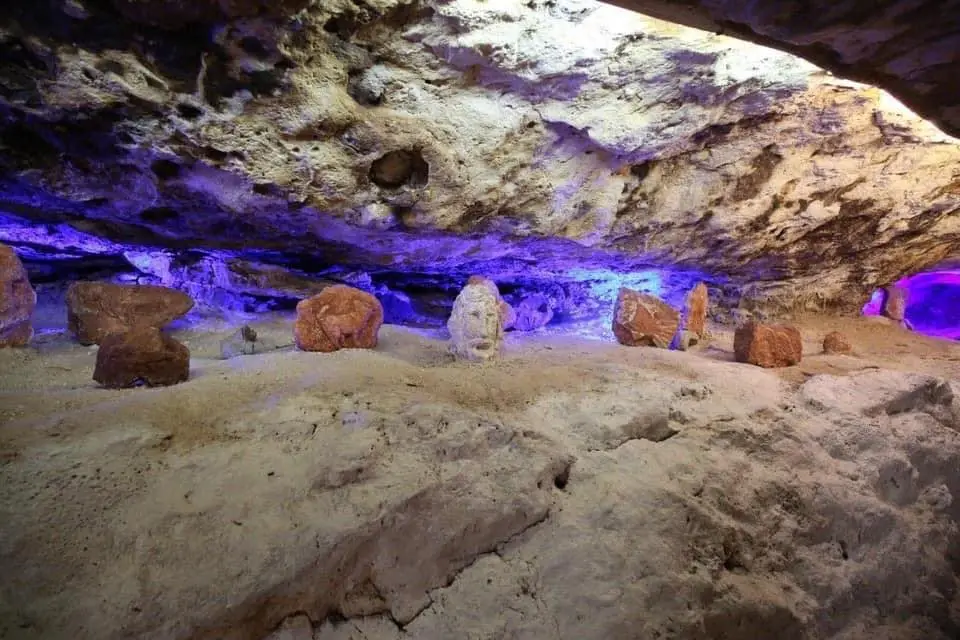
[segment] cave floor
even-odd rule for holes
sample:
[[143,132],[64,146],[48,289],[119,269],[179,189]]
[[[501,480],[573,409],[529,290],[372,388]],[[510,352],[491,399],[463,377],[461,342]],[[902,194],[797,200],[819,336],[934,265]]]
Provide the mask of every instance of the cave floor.
[[[91,379],[95,353],[48,329],[27,349],[0,351],[0,638],[283,638],[302,640],[425,638],[559,638],[579,640],[633,638],[952,638],[959,630],[960,434],[951,389],[960,389],[960,345],[907,332],[878,319],[812,318],[800,320],[807,355],[800,366],[770,371],[732,362],[732,332],[713,326],[710,347],[684,354],[561,335],[509,334],[503,361],[485,365],[452,362],[441,339],[430,333],[385,325],[377,350],[315,354],[281,350],[221,361],[218,342],[236,328],[213,322],[174,331],[193,351],[191,380],[174,388],[102,390]],[[824,333],[842,330],[855,347],[852,356],[818,356]],[[288,341],[290,318],[275,315],[250,325],[279,344]]]

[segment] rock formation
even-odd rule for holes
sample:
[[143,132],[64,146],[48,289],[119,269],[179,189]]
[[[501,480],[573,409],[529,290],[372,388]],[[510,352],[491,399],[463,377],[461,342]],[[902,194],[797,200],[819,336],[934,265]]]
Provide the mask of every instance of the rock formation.
[[383,322],[383,310],[379,301],[373,296],[361,290],[343,285],[335,285],[312,297],[297,303],[294,336],[297,347],[304,351],[331,352],[347,348],[374,349],[378,342],[378,333]]
[[167,386],[186,381],[189,376],[190,352],[187,347],[153,326],[139,325],[125,331],[113,332],[102,338],[97,355],[93,379],[107,388],[129,388],[140,382],[150,386]]
[[29,342],[33,335],[33,329],[31,323],[32,315],[36,305],[36,294],[30,283],[28,275],[16,253],[8,246],[0,244],[0,348],[23,346]]
[[452,312],[447,324],[450,335],[450,349],[456,358],[471,361],[487,361],[499,357],[502,347],[504,328],[502,302],[496,285],[487,278],[471,278],[455,299]]
[[[695,271],[716,290],[715,309],[739,308],[758,317],[789,308],[857,310],[873,289],[945,260],[960,247],[955,220],[960,201],[954,170],[960,158],[958,143],[903,111],[881,91],[838,79],[792,56],[580,0],[520,3],[504,7],[468,0],[410,5],[384,0],[372,5],[338,2],[281,4],[255,16],[231,3],[89,3],[81,20],[55,2],[3,10],[11,19],[0,76],[9,89],[0,100],[0,141],[4,145],[5,181],[0,187],[0,237],[45,262],[44,254],[129,257],[138,269],[157,271],[143,254],[163,253],[179,263],[205,265],[196,255],[230,250],[279,270],[318,272],[334,263],[377,272],[446,274],[451,282],[481,271],[503,284],[533,278],[549,284],[578,271],[584,279],[647,268]],[[195,30],[157,29],[157,16],[171,8],[178,23]],[[178,277],[205,278],[186,268],[170,271]]]
[[683,316],[683,330],[692,333],[702,340],[706,335],[706,323],[709,300],[708,290],[705,284],[701,282],[696,285],[689,293],[686,298]]
[[77,282],[70,285],[66,296],[68,329],[82,345],[99,344],[111,333],[125,331],[134,327],[147,327],[162,328],[191,310],[194,304],[192,299],[182,292],[164,287],[145,285],[125,285],[106,282]]
[[662,348],[669,348],[680,326],[680,313],[668,304],[653,296],[624,288],[619,291],[613,314],[612,330],[619,343],[628,346],[652,346]]
[[884,296],[881,311],[882,315],[898,322],[903,322],[905,319],[906,309],[908,301],[908,291],[903,287],[892,285],[884,289]]
[[799,364],[802,358],[802,342],[800,332],[795,327],[784,325],[770,325],[753,322],[749,322],[736,329],[734,340],[734,349],[736,361],[768,368],[785,367]]
[[852,346],[846,336],[842,333],[835,331],[829,333],[824,337],[823,344],[823,352],[829,354],[849,354],[852,350]]

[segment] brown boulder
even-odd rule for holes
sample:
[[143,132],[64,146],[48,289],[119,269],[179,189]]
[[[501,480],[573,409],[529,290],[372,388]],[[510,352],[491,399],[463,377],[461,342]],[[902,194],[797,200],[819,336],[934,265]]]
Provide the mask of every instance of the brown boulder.
[[161,328],[190,311],[194,304],[190,296],[176,290],[164,287],[144,285],[123,285],[104,282],[77,282],[70,285],[66,297],[69,329],[82,345],[102,344],[103,339],[112,333],[125,331],[137,326]]
[[125,388],[134,386],[140,381],[149,386],[166,386],[185,381],[189,378],[190,353],[188,348],[171,337],[164,334],[156,327],[139,326],[123,332],[115,332],[103,338],[98,351],[93,379],[107,388]]
[[852,346],[844,334],[835,331],[826,335],[823,341],[823,351],[827,354],[844,354],[852,352]]
[[663,348],[669,347],[680,325],[680,313],[675,309],[655,296],[637,292],[626,288],[621,288],[615,305],[612,329],[619,343],[628,346],[653,346]]
[[802,356],[802,344],[800,331],[794,327],[786,325],[767,325],[754,322],[750,322],[736,329],[734,340],[735,357],[737,361],[768,368],[791,366],[800,363]]
[[708,291],[706,285],[701,282],[696,285],[689,293],[686,300],[686,306],[684,316],[684,330],[692,333],[701,338],[705,337],[706,329],[706,323],[708,304]]
[[298,348],[305,351],[330,352],[345,348],[373,348],[377,345],[379,329],[383,322],[383,309],[376,297],[358,289],[344,285],[334,285],[316,295],[299,302],[296,309],[297,315],[294,327],[294,336]]
[[31,318],[36,305],[36,294],[29,281],[27,273],[16,253],[8,245],[0,244],[0,347],[13,347],[26,345],[33,336]]
[[894,285],[886,288],[881,313],[885,316],[899,322],[904,320],[908,299],[908,293],[905,288]]

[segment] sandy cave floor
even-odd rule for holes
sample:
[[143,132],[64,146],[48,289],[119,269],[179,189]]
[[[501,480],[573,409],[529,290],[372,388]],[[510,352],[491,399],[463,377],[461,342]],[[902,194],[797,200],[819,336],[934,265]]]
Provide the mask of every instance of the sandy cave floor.
[[[232,328],[213,325],[174,332],[193,352],[191,380],[174,388],[102,390],[90,379],[96,350],[73,344],[57,331],[42,333],[31,349],[0,350],[0,638],[265,638],[284,621],[288,639],[511,638],[617,639],[622,638],[960,638],[960,443],[955,400],[925,390],[960,384],[960,345],[911,333],[876,319],[809,318],[800,322],[807,354],[801,366],[771,372],[732,362],[732,332],[713,326],[710,347],[686,354],[559,335],[510,334],[503,361],[488,366],[452,362],[443,341],[425,333],[385,325],[377,350],[314,354],[285,349],[221,361],[218,343]],[[853,356],[819,356],[822,335],[837,328],[847,334],[856,349]],[[251,323],[261,335],[283,342],[289,334],[289,317]]]

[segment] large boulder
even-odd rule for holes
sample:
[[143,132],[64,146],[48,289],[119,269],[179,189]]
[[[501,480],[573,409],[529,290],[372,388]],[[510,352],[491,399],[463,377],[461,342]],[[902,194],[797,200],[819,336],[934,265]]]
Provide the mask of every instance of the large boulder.
[[612,329],[617,341],[626,346],[651,346],[668,349],[680,325],[680,313],[668,304],[654,296],[621,287],[615,304]]
[[738,362],[747,363],[766,368],[786,367],[798,364],[802,357],[802,343],[800,331],[794,327],[786,325],[770,325],[753,322],[749,322],[735,330],[734,347],[735,357]]
[[77,282],[70,286],[66,294],[68,328],[82,345],[100,344],[109,334],[126,331],[135,327],[150,327],[161,329],[191,310],[194,304],[193,298],[179,291],[161,286],[116,284],[105,282]]
[[31,318],[36,305],[36,295],[29,281],[27,273],[16,253],[8,246],[0,243],[0,347],[22,346],[27,344],[32,337],[33,333]]
[[499,293],[495,285],[487,279],[471,278],[455,299],[451,315],[447,323],[451,338],[450,351],[459,359],[478,361],[486,361],[498,357],[502,349],[503,335],[503,312]]
[[129,388],[141,382],[149,386],[167,386],[186,381],[189,376],[190,353],[187,347],[153,326],[138,326],[126,331],[112,333],[103,338],[98,351],[93,379],[107,388]]
[[299,302],[296,308],[297,313],[294,329],[294,336],[297,347],[304,351],[331,352],[346,348],[376,348],[378,341],[378,332],[383,323],[383,307],[374,295],[346,285],[334,285],[316,295]]

